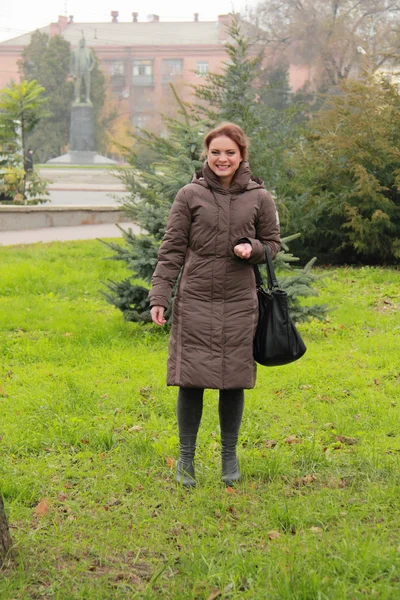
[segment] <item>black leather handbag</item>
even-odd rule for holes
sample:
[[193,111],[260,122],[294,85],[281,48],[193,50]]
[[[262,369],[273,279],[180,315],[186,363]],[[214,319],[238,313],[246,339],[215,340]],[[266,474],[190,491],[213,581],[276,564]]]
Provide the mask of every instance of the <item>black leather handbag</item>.
[[259,311],[259,318],[254,340],[253,353],[255,361],[264,366],[275,366],[288,364],[301,358],[306,351],[306,347],[289,314],[287,293],[279,287],[268,248],[266,246],[266,262],[268,278],[268,288],[265,287],[258,267],[254,265],[256,280]]

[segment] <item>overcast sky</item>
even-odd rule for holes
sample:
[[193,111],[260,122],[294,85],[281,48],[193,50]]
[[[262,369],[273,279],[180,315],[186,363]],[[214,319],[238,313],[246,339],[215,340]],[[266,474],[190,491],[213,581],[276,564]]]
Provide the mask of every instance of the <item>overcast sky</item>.
[[254,0],[85,0],[0,0],[0,41],[13,38],[46,25],[58,19],[58,15],[74,15],[74,22],[106,22],[111,20],[110,12],[114,10],[119,11],[119,21],[132,21],[132,11],[139,12],[139,20],[147,20],[147,14],[158,14],[161,20],[192,20],[194,12],[198,12],[201,20],[216,20],[217,15],[235,11],[244,14],[247,6],[253,6],[258,2]]

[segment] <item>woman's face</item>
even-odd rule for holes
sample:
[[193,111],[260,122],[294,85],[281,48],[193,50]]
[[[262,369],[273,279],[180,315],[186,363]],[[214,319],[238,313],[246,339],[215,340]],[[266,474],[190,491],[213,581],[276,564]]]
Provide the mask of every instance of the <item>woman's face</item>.
[[242,160],[239,147],[236,142],[226,136],[220,136],[213,139],[210,143],[207,155],[209,165],[212,171],[221,179],[223,183],[230,183]]

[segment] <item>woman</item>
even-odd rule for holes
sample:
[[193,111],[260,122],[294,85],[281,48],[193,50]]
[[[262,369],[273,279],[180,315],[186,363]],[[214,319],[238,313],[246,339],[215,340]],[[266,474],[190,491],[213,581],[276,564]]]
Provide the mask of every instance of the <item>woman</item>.
[[273,258],[280,247],[279,222],[274,202],[261,180],[252,176],[248,162],[248,141],[242,129],[233,123],[224,123],[206,135],[204,142],[207,159],[200,174],[196,174],[191,182],[179,191],[171,209],[164,238],[161,246],[149,296],[153,322],[160,326],[165,324],[164,311],[168,306],[173,288],[182,267],[182,273],[175,298],[169,349],[167,385],[179,386],[177,413],[180,442],[180,455],[177,465],[177,481],[185,486],[195,486],[194,458],[197,434],[202,414],[204,388],[219,389],[219,412],[222,448],[222,480],[229,486],[240,478],[236,449],[244,404],[244,389],[254,388],[257,369],[253,357],[253,339],[257,323],[258,307],[254,271],[251,265],[265,262],[264,244],[268,245]]

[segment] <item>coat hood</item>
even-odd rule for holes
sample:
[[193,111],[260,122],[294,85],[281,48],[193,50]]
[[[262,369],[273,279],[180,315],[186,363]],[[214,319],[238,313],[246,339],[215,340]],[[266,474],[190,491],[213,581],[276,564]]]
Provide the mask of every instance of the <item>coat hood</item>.
[[199,172],[194,175],[192,182],[198,184],[222,194],[229,194],[240,193],[251,189],[264,188],[264,184],[263,180],[252,175],[250,169],[249,163],[243,160],[236,172],[233,180],[229,189],[223,187],[219,177],[212,171],[208,164],[207,159],[203,165],[202,171]]

